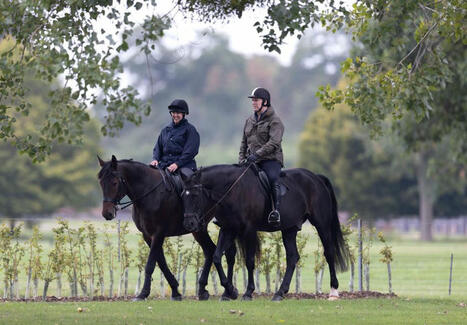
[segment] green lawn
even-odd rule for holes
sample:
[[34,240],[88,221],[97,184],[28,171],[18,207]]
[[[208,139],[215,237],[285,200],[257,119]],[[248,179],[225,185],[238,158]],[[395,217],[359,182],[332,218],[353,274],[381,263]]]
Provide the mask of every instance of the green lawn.
[[[402,237],[388,234],[389,243],[393,249],[392,278],[393,290],[399,297],[394,298],[327,301],[323,300],[301,300],[289,299],[279,303],[274,303],[264,298],[258,298],[252,302],[220,302],[214,297],[208,302],[186,300],[180,303],[153,297],[160,294],[160,273],[157,268],[153,276],[152,294],[149,300],[141,303],[119,302],[43,303],[4,302],[0,304],[0,324],[25,324],[30,322],[49,324],[91,323],[96,324],[150,324],[154,323],[171,324],[213,323],[302,324],[312,323],[317,324],[419,324],[467,324],[467,308],[461,305],[467,303],[467,238],[438,238],[432,243],[420,242],[412,237]],[[375,242],[371,248],[370,290],[383,292],[387,292],[387,269],[385,264],[379,262],[379,252],[381,244]],[[311,236],[306,249],[305,267],[302,272],[302,292],[314,292],[315,288],[312,253],[316,246],[317,239],[310,226],[306,225],[303,231]],[[46,234],[43,244],[46,249],[50,246],[52,237],[49,231],[57,223],[53,221],[41,225],[41,231]],[[452,294],[448,296],[450,254],[454,253],[454,260]],[[341,291],[348,291],[349,272],[338,274]],[[187,295],[194,295],[194,273],[191,269],[187,278]],[[130,294],[134,294],[137,272],[133,266],[130,273]],[[133,227],[129,239],[130,248],[134,251],[139,234]],[[329,292],[329,277],[326,269],[323,282],[323,292]],[[241,269],[238,274],[237,287],[243,293],[243,282]],[[21,290],[24,295],[25,276],[23,271],[20,278]],[[49,295],[56,295],[55,282],[52,282]],[[64,279],[64,294],[68,296],[68,282]],[[191,246],[192,236],[185,236],[184,241]],[[73,227],[79,227],[83,222],[73,222]],[[265,288],[264,278],[261,277],[261,289]],[[208,290],[213,294],[213,286],[209,283]],[[293,278],[290,292],[295,290]],[[83,308],[84,312],[78,312],[78,307]],[[359,286],[356,277],[354,287]],[[26,240],[29,232],[25,232],[24,237]],[[171,295],[168,288],[166,294]]]
[[[251,302],[221,302],[214,300],[203,302],[192,301],[174,302],[166,300],[153,300],[137,303],[124,302],[76,303],[0,303],[0,324],[7,324],[109,324],[260,324],[400,324],[467,324],[467,308],[458,306],[459,302],[453,299],[397,299],[375,299],[330,301],[322,300],[289,300],[277,303],[262,299]],[[82,308],[83,312],[78,312],[78,308]]]

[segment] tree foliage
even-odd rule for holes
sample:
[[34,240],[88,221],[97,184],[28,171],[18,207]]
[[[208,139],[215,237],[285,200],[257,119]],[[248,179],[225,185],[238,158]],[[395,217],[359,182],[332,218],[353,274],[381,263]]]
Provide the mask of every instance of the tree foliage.
[[392,165],[392,157],[385,150],[382,144],[371,140],[368,132],[358,121],[347,106],[338,104],[332,113],[321,107],[311,113],[304,130],[301,135],[299,150],[299,166],[307,168],[316,173],[323,174],[330,178],[335,188],[340,209],[352,213],[358,213],[367,219],[397,215],[410,214],[416,211],[416,194],[414,177],[409,177],[393,170]]
[[388,118],[392,118],[392,127],[401,134],[410,150],[419,151],[424,142],[439,143],[446,136],[450,136],[451,158],[465,162],[467,150],[466,145],[467,95],[465,91],[466,77],[465,71],[467,60],[465,24],[467,6],[464,1],[423,1],[419,0],[401,1],[378,0],[380,1],[357,1],[345,21],[355,37],[363,46],[356,56],[347,59],[342,65],[342,70],[349,81],[348,86],[342,90],[333,90],[329,87],[322,87],[318,95],[324,107],[332,109],[337,103],[346,103],[364,124],[368,124],[374,133],[381,134]]

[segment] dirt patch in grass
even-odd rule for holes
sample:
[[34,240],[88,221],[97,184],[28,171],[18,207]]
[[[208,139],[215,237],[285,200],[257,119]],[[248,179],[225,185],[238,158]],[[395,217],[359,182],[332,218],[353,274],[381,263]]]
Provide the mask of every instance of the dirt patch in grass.
[[[91,299],[90,297],[65,297],[47,296],[44,301],[41,297],[26,299],[23,298],[19,299],[0,299],[0,302],[44,302],[78,302],[101,301],[130,301],[136,296],[116,297],[96,296]],[[350,292],[342,291],[344,292],[339,292],[340,299],[357,299],[380,298],[394,298],[398,296],[393,293],[384,293],[372,291]],[[324,300],[329,298],[329,294],[325,293],[312,294],[310,293],[290,293],[286,295],[285,299],[320,299]],[[254,293],[253,298],[272,298],[273,294],[258,294]],[[151,296],[148,300],[168,300],[170,297]],[[182,298],[186,300],[198,300],[197,296],[189,296]],[[214,300],[220,298],[220,296],[211,295],[210,299]]]

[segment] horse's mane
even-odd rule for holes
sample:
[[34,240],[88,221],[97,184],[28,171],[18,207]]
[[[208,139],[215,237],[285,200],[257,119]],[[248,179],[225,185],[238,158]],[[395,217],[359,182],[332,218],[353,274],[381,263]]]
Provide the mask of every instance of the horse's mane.
[[[109,175],[112,171],[110,167],[111,165],[111,160],[105,162],[104,167],[103,165],[98,175],[98,177],[101,178]],[[136,161],[132,159],[123,159],[117,161],[117,164],[124,163],[135,165],[136,165],[139,167],[143,167],[150,168],[148,165],[138,161]]]

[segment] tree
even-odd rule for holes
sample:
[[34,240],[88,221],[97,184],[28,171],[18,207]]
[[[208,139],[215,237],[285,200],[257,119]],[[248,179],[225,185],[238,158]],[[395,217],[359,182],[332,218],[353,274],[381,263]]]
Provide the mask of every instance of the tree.
[[[83,127],[89,120],[88,106],[100,102],[106,109],[105,122],[101,129],[103,135],[115,135],[127,121],[137,124],[141,123],[143,113],[147,115],[150,111],[150,105],[142,101],[135,87],[121,85],[122,65],[118,56],[127,52],[142,52],[146,57],[149,64],[151,54],[156,48],[156,43],[170,26],[172,17],[169,13],[157,13],[155,9],[160,1],[145,1],[79,0],[71,2],[59,0],[50,1],[40,0],[16,0],[0,2],[0,35],[11,42],[0,50],[0,138],[14,145],[19,151],[27,153],[35,160],[44,160],[56,143],[78,143],[84,134]],[[287,36],[296,34],[299,38],[305,29],[324,18],[319,14],[323,11],[317,4],[330,3],[336,11],[345,11],[341,5],[334,7],[334,0],[305,1],[301,0],[246,0],[232,1],[178,0],[172,2],[182,15],[191,16],[202,21],[226,20],[233,16],[241,17],[244,11],[267,7],[267,13],[251,28],[259,33],[267,50],[280,52],[279,46]],[[30,73],[40,80],[51,82],[61,76],[64,81],[63,85],[49,92],[50,103],[49,118],[35,127],[39,134],[37,138],[17,134],[14,113],[18,111],[26,115],[31,111],[32,105],[27,95],[30,91],[25,83],[25,77]],[[142,16],[141,28],[135,28],[137,19]],[[103,22],[115,28],[101,28]]]
[[382,143],[372,141],[367,130],[360,123],[347,106],[341,104],[336,106],[332,113],[321,107],[311,113],[300,138],[299,151],[299,166],[309,169],[313,172],[323,174],[330,178],[334,186],[340,209],[352,213],[358,213],[370,221],[374,218],[413,213],[417,209],[411,203],[416,201],[414,194],[415,179],[395,171],[392,167],[393,162],[391,155],[387,153]]
[[338,103],[346,102],[364,124],[368,125],[375,134],[394,132],[409,155],[417,175],[419,198],[419,212],[422,224],[421,239],[432,240],[431,223],[433,216],[433,206],[436,199],[443,191],[444,183],[456,179],[461,189],[465,183],[465,164],[467,156],[465,120],[467,116],[465,85],[466,45],[464,26],[467,5],[460,1],[410,1],[358,1],[353,12],[347,19],[348,26],[352,28],[354,37],[360,41],[362,46],[356,55],[343,63],[342,69],[350,84],[343,90],[333,90],[329,87],[322,88],[319,94],[322,105],[331,109]]
[[[60,207],[86,208],[95,205],[98,191],[96,178],[95,155],[99,150],[99,135],[98,126],[95,120],[87,124],[83,130],[84,134],[82,146],[59,144],[51,151],[48,161],[35,165],[27,156],[20,156],[15,147],[7,143],[0,143],[0,158],[2,162],[2,167],[0,171],[0,215],[12,218],[19,218],[29,215],[44,215],[55,211]],[[34,109],[30,111],[29,115],[15,114],[17,130],[15,134],[19,136],[28,135],[32,137],[37,136],[35,126],[45,121],[49,105],[46,94],[50,85],[31,79],[26,81],[35,92],[35,93],[26,99],[33,105]]]

